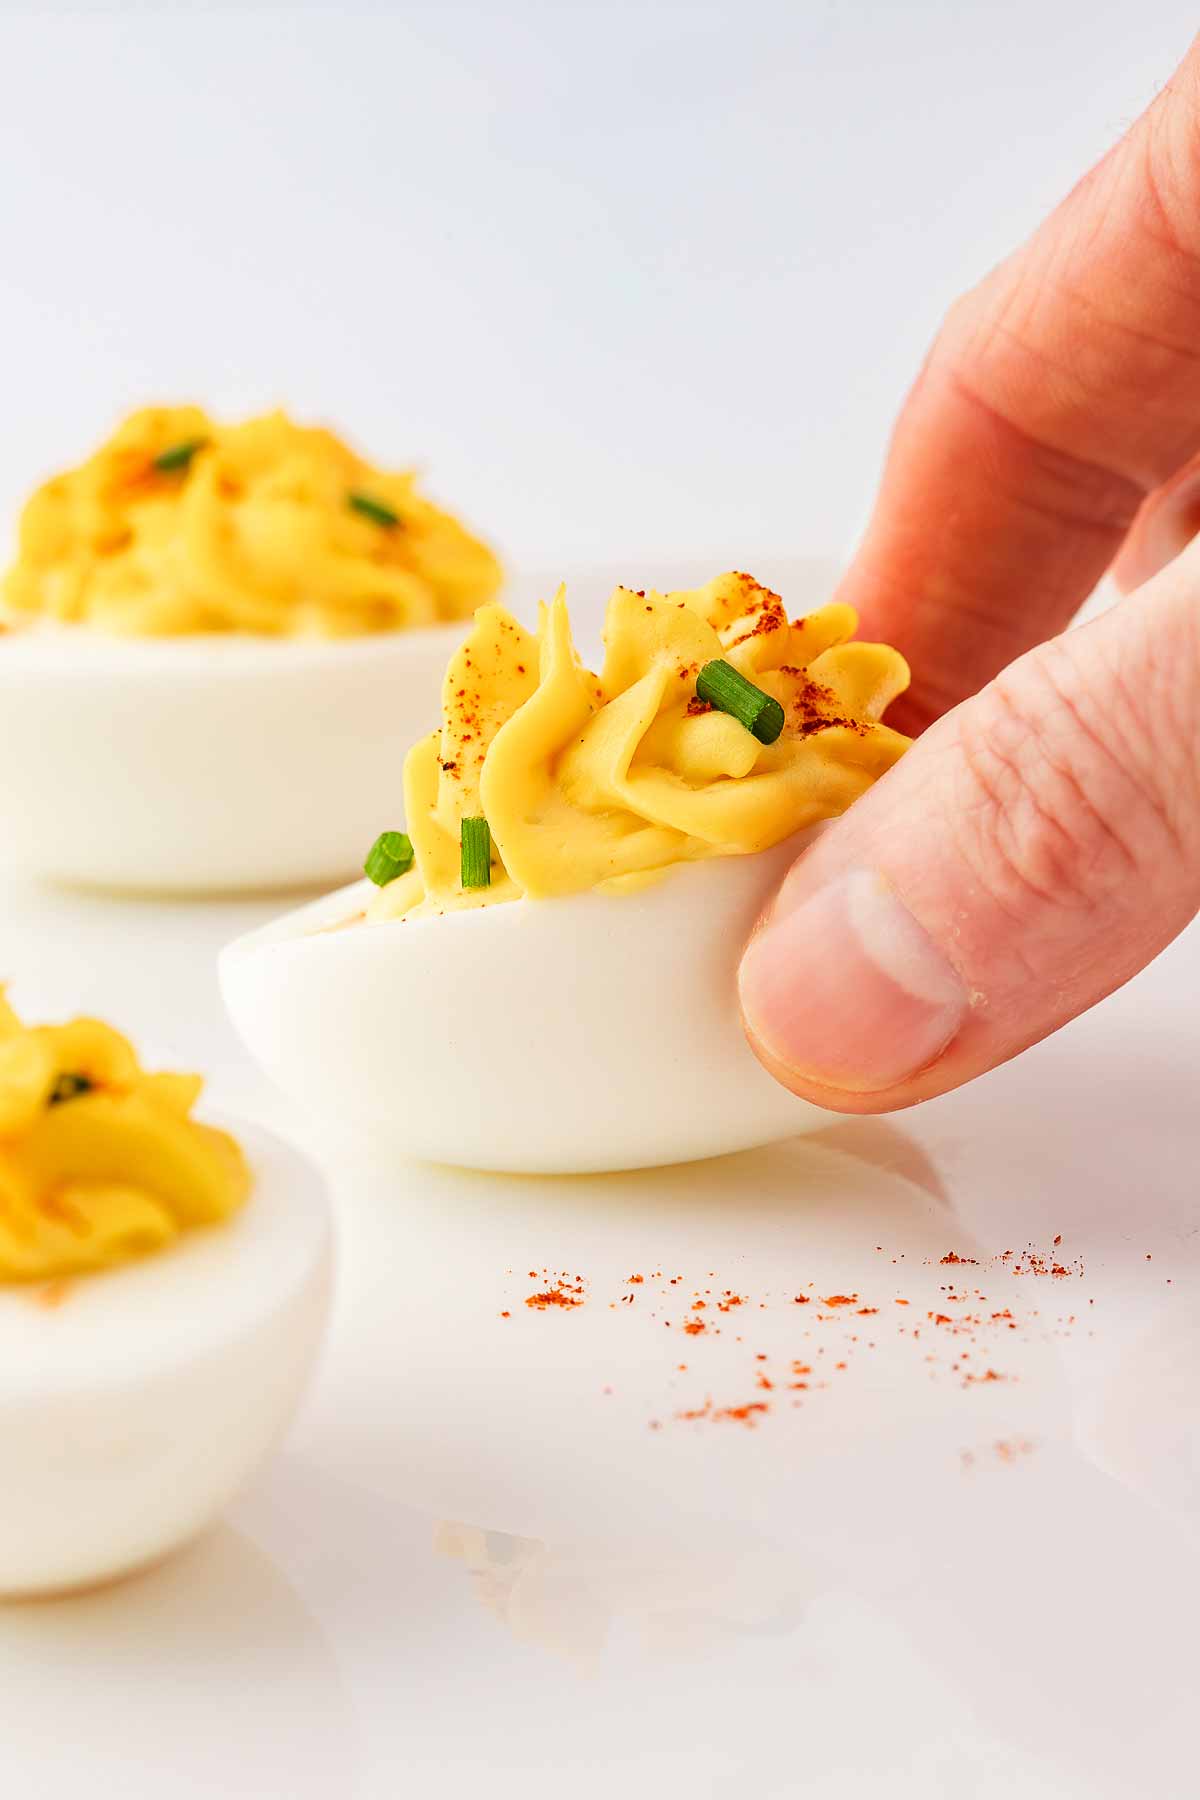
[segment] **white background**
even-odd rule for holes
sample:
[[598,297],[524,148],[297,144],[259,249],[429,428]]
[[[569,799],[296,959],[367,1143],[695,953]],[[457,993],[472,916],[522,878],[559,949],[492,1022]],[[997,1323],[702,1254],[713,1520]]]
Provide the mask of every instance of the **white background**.
[[1182,0],[726,0],[721,4],[458,0],[389,6],[43,6],[14,12],[0,3],[0,424],[0,514],[7,518],[34,478],[87,451],[124,408],[147,400],[196,398],[230,413],[277,403],[337,424],[383,462],[423,462],[435,487],[526,565],[685,551],[741,565],[750,552],[846,548],[864,518],[892,416],[947,302],[1013,246],[1150,100],[1186,47],[1198,17]]

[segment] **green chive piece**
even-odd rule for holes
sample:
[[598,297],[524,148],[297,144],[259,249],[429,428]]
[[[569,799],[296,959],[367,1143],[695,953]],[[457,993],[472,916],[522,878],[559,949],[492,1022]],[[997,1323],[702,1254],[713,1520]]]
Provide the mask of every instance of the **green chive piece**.
[[485,817],[472,817],[462,819],[461,836],[461,885],[464,890],[484,888],[491,885],[491,832]]
[[163,451],[153,459],[152,466],[156,471],[164,473],[175,473],[187,470],[197,452],[207,444],[207,438],[199,437],[181,442]]
[[780,702],[756,686],[725,660],[717,659],[704,665],[697,678],[696,695],[717,709],[734,717],[762,744],[773,744],[781,734],[786,718]]
[[48,1098],[48,1105],[60,1104],[80,1096],[92,1090],[93,1084],[89,1077],[80,1073],[64,1072],[57,1076]]
[[403,832],[391,830],[381,833],[369,851],[364,864],[364,871],[373,883],[382,888],[410,869],[414,861],[414,850],[409,836]]
[[381,527],[396,528],[402,523],[400,515],[385,503],[363,492],[351,491],[347,497],[348,506],[352,509]]

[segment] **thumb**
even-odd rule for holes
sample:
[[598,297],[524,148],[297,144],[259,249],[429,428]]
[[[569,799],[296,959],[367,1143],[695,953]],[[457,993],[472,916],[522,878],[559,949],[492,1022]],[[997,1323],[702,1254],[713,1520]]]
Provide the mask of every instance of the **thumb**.
[[787,1087],[825,1106],[848,1112],[885,1112],[947,1091],[1017,1054],[1122,985],[1174,937],[1200,907],[1200,543],[1096,622],[1038,646],[944,718],[793,867],[742,959],[740,993],[746,1031],[760,1059]]

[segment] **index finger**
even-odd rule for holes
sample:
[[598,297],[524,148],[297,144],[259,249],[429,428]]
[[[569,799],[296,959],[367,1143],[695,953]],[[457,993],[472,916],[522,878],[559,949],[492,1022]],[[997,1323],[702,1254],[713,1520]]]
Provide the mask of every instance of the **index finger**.
[[860,610],[862,635],[892,642],[908,656],[916,679],[897,724],[916,731],[982,685],[1017,655],[1063,627],[1113,559],[1144,497],[1200,449],[1200,42],[1198,38],[1171,82],[1125,136],[1019,251],[953,308],[899,417],[871,525],[838,594]]

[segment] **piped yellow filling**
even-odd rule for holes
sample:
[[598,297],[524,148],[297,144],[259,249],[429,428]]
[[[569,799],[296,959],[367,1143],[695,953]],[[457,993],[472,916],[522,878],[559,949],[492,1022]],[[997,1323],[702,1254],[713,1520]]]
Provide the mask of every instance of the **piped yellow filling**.
[[38,616],[128,635],[169,635],[236,631],[277,635],[343,636],[394,630],[460,619],[497,593],[502,570],[490,549],[418,491],[413,472],[388,473],[369,464],[327,429],[299,427],[280,411],[235,425],[221,425],[195,406],[136,411],[86,462],[49,480],[32,495],[20,518],[18,556],[3,581],[0,596],[12,614]]
[[[526,897],[542,899],[595,888],[617,891],[678,862],[759,851],[844,810],[901,756],[909,740],[881,722],[887,706],[909,683],[905,660],[889,646],[851,641],[858,622],[852,608],[835,602],[791,623],[779,597],[744,574],[729,573],[699,589],[665,594],[616,589],[607,606],[602,669],[592,674],[575,652],[564,593],[542,608],[536,637],[496,604],[479,609],[470,635],[450,661],[444,684],[441,728],[413,747],[403,768],[406,826],[416,856],[411,870],[381,889],[368,910],[371,918],[417,917]],[[696,698],[698,672],[715,659],[726,662],[783,708],[784,726],[774,742],[762,743],[741,720]],[[463,888],[460,850],[463,819],[483,816],[490,828],[494,856],[490,886]]]
[[190,1115],[203,1085],[196,1075],[144,1072],[130,1043],[110,1026],[82,1017],[60,1026],[23,1026],[0,991],[0,1282],[47,1280],[120,1264],[164,1247],[190,1228],[225,1220],[242,1205],[250,1189],[250,1173],[240,1148],[228,1134],[197,1122]]

